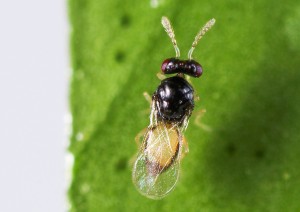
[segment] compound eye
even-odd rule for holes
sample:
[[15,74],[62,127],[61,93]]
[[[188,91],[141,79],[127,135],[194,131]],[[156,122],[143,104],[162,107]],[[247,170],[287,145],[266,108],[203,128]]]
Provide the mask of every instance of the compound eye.
[[168,65],[170,61],[170,59],[167,59],[163,61],[161,68],[162,72],[165,73]]
[[178,59],[174,58],[169,58],[165,60],[164,60],[162,64],[161,69],[164,74],[172,73],[173,70],[176,69],[176,63]]
[[193,60],[192,60],[190,64],[190,68],[191,74],[195,77],[200,77],[202,75],[203,71],[202,66],[197,62]]

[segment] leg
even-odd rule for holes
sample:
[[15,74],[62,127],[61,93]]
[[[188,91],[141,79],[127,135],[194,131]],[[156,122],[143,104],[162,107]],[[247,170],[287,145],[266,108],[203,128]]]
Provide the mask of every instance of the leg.
[[180,160],[182,160],[189,151],[188,143],[185,137],[183,135],[182,142],[183,151],[180,157]]
[[167,78],[167,77],[159,72],[155,75],[157,76],[159,80],[163,80]]
[[[143,95],[145,99],[150,105],[151,108],[152,100],[152,99],[148,92],[144,92]],[[141,112],[142,115],[149,114],[150,110],[148,109],[150,108],[146,109],[142,111]]]
[[200,98],[196,91],[194,91],[194,101],[200,101]]
[[137,153],[133,155],[130,159],[128,163],[129,163],[129,166],[132,166],[134,163],[137,157],[137,155],[138,155],[143,141],[144,135],[147,131],[148,128],[145,128],[142,130],[136,135],[135,140],[136,144],[138,148],[138,149]]
[[152,99],[148,92],[144,92],[143,94],[147,102],[151,105]]
[[196,115],[194,123],[199,127],[206,131],[211,132],[212,130],[210,126],[209,128],[209,126],[202,123],[201,120],[201,119],[206,111],[205,109],[201,109],[203,110],[199,110],[197,113],[196,111]]
[[141,145],[144,137],[144,135],[146,132],[148,128],[145,128],[142,130],[136,135],[135,140],[136,144],[138,147],[139,149]]
[[186,75],[185,76],[186,80],[192,85],[191,78],[190,76]]

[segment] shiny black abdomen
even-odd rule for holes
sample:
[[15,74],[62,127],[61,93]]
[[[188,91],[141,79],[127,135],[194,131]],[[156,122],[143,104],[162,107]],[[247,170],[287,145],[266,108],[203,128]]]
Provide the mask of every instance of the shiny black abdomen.
[[157,115],[159,120],[174,122],[175,121],[181,123],[187,115],[189,117],[194,107],[194,98],[193,93],[194,91],[191,85],[183,78],[178,76],[167,78],[161,81],[161,84],[159,85],[152,98],[155,102],[155,106],[158,113]]

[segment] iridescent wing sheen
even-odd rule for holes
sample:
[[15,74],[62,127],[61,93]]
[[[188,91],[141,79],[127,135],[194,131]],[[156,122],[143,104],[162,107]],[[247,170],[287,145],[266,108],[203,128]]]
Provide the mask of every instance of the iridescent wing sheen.
[[145,135],[144,140],[134,165],[133,172],[133,181],[136,187],[141,194],[149,198],[156,199],[162,198],[172,191],[178,180],[180,167],[180,161],[182,149],[182,141],[183,137],[181,131],[177,125],[167,125],[163,122],[159,122],[158,124],[152,127],[149,127]]

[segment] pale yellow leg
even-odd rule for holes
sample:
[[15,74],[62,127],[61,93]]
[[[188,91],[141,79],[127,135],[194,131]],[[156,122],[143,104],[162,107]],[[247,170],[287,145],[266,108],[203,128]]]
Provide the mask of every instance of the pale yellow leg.
[[159,72],[155,75],[157,76],[159,80],[163,80],[167,78],[166,76]]
[[144,92],[143,94],[147,102],[151,105],[152,99],[149,93],[148,92]]
[[182,142],[183,140],[184,153],[188,153],[189,151],[188,143],[185,137],[183,135],[183,138]]
[[194,101],[200,101],[200,98],[196,91],[194,91]]
[[[138,150],[140,150],[141,146],[143,141],[144,135],[147,131],[147,128],[145,128],[139,132],[135,137],[135,141],[138,148]],[[134,163],[136,159],[139,152],[139,151],[134,155],[134,157],[133,155],[129,161],[129,165],[132,166]]]
[[196,115],[194,123],[199,127],[204,130],[210,132],[212,131],[211,127],[210,127],[207,125],[202,123],[201,120],[201,119],[206,111],[205,109],[201,109],[203,110],[198,110],[200,111],[196,112],[195,116]]
[[[143,95],[145,99],[150,105],[151,106],[152,99],[148,92],[144,92]],[[142,111],[141,110],[141,114],[146,115],[144,114],[149,114],[150,113],[150,109],[148,109],[150,108],[146,109]]]
[[191,81],[191,77],[187,75],[185,75],[185,78],[189,83],[190,84],[193,86]]
[[183,135],[182,144],[183,150],[180,157],[180,160],[182,160],[189,151],[188,143],[185,137]]
[[138,149],[141,145],[144,137],[145,132],[146,134],[147,128],[145,128],[139,132],[135,137],[135,141],[137,146],[138,146]]

